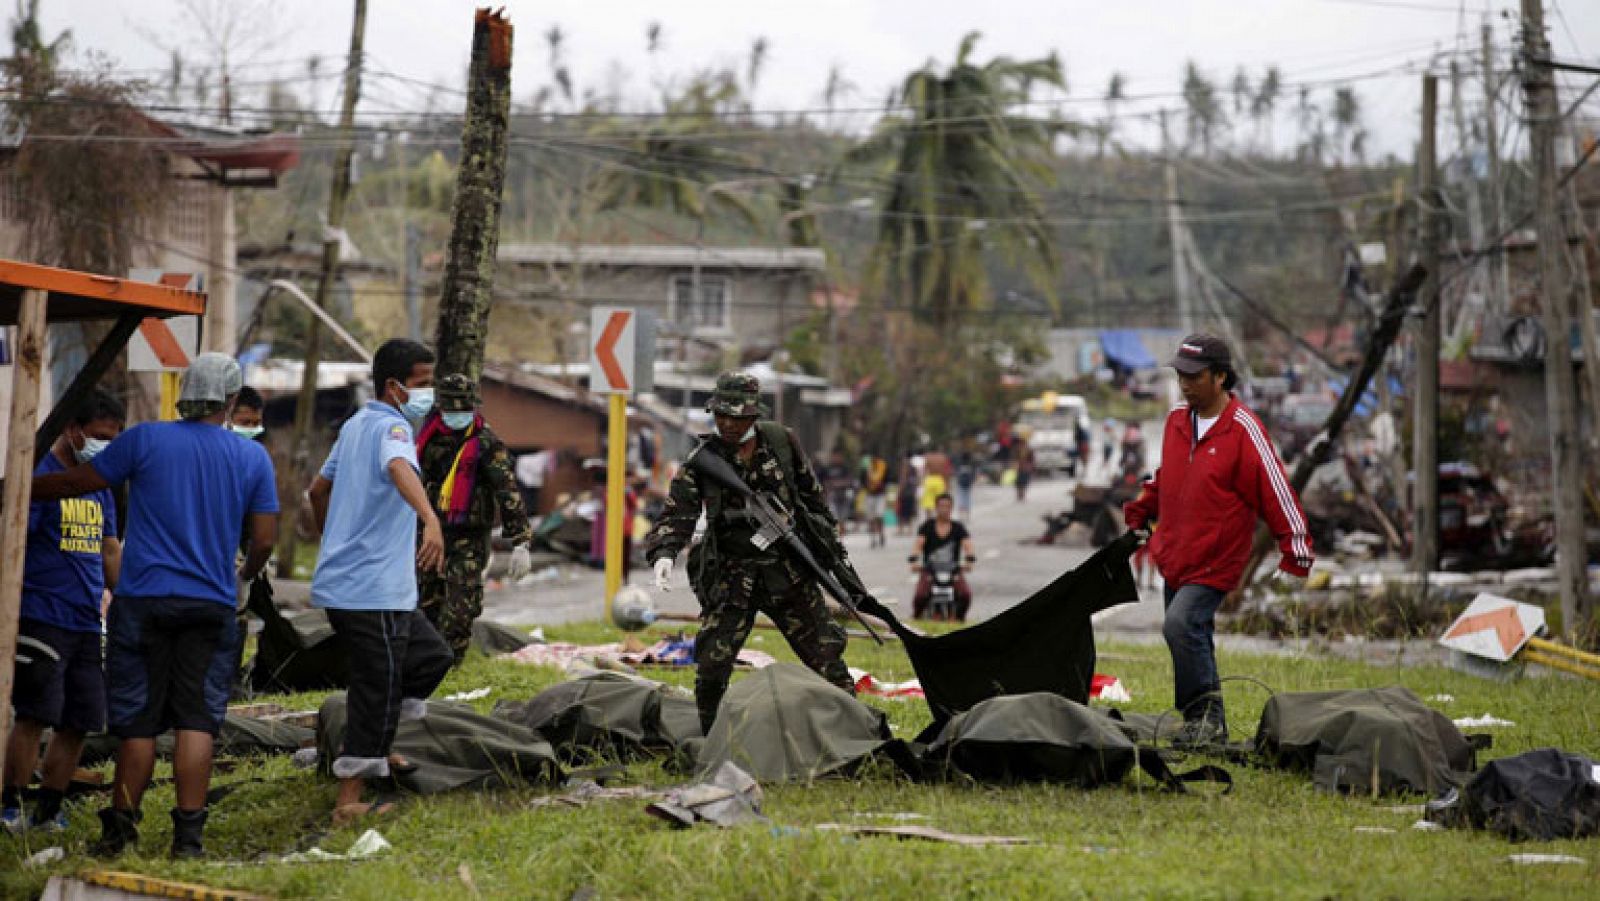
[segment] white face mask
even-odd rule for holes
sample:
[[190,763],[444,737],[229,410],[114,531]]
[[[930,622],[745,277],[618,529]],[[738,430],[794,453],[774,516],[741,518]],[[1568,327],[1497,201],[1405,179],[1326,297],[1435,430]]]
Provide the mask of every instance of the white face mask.
[[85,435],[83,448],[74,448],[74,455],[79,463],[86,463],[105,450],[110,444],[110,440],[100,439]]
[[263,434],[265,430],[264,426],[242,426],[230,423],[229,428],[232,432],[247,439],[253,440]]
[[754,438],[756,434],[756,428],[753,422],[745,433],[741,437],[739,441],[740,445]]

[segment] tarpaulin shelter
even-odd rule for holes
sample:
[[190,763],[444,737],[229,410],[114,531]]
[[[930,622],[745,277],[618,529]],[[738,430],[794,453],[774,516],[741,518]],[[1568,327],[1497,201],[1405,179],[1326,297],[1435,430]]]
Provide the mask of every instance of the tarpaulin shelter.
[[[144,319],[183,315],[203,316],[208,302],[205,294],[172,287],[0,259],[0,326],[17,325],[13,367],[12,401],[5,459],[6,480],[0,498],[0,733],[9,731],[9,716],[26,540],[30,478],[36,459],[46,453],[73,411],[96,385]],[[42,425],[38,422],[47,322],[114,321],[111,331],[93,352]],[[0,743],[0,767],[4,761],[4,746]]]
[[1098,611],[1140,599],[1128,560],[1138,544],[1128,535],[1103,548],[1084,563],[1011,608],[982,623],[940,636],[922,636],[908,629],[889,610],[873,600],[863,604],[862,609],[885,620],[903,642],[936,720],[927,735],[933,735],[944,721],[992,696],[1050,692],[1081,704],[1087,704],[1097,656],[1090,617]]
[[1128,329],[1106,329],[1100,331],[1100,343],[1106,360],[1115,366],[1127,370],[1141,370],[1157,368],[1158,362],[1149,352],[1144,345],[1138,330]]

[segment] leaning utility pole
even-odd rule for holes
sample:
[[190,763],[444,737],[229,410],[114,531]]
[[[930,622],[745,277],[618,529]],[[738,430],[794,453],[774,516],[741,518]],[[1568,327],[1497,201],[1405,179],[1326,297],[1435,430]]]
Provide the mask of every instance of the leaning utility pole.
[[[1491,41],[1492,35],[1490,22],[1486,15],[1481,31],[1482,77],[1485,98],[1484,125],[1488,165],[1487,216],[1487,233],[1499,239],[1503,226],[1503,193],[1496,106],[1498,99],[1498,76],[1495,70]],[[1509,276],[1501,241],[1488,255],[1489,275],[1488,283],[1489,297],[1488,310],[1497,315],[1505,315],[1509,308]]]
[[452,216],[452,230],[439,307],[436,338],[439,374],[462,373],[475,382],[481,378],[488,337],[488,320],[492,300],[509,129],[510,81],[513,29],[509,20],[499,13],[483,7],[476,12],[467,89],[467,105]]
[[[1476,175],[1471,164],[1472,155],[1471,134],[1465,110],[1463,95],[1463,72],[1458,60],[1452,59],[1450,65],[1451,101],[1459,158],[1468,163],[1466,175],[1462,180],[1467,202],[1468,234],[1474,253],[1483,246],[1486,238],[1482,207]],[[1486,298],[1490,288],[1484,276],[1486,270],[1479,259],[1471,263],[1471,271],[1466,284],[1457,292],[1461,300],[1456,306],[1449,327],[1451,345],[1455,347],[1476,323],[1486,306]]]
[[1528,113],[1531,156],[1536,175],[1536,225],[1545,352],[1546,418],[1552,452],[1551,497],[1555,513],[1557,546],[1556,565],[1564,630],[1570,641],[1589,627],[1593,616],[1586,576],[1587,556],[1582,505],[1583,479],[1574,372],[1570,344],[1570,297],[1566,256],[1566,233],[1559,209],[1555,148],[1559,113],[1541,0],[1521,0],[1523,39],[1522,81]]
[[1424,578],[1439,566],[1438,426],[1441,326],[1439,262],[1440,221],[1442,200],[1439,189],[1436,150],[1437,122],[1437,80],[1431,73],[1423,76],[1422,127],[1418,165],[1419,196],[1419,258],[1428,275],[1418,298],[1422,310],[1416,348],[1416,391],[1414,399],[1413,470],[1416,493],[1412,569]]
[[1181,214],[1173,146],[1168,137],[1167,124],[1167,111],[1161,110],[1161,127],[1165,160],[1164,168],[1168,227],[1172,258],[1173,275],[1180,327],[1186,335],[1194,332],[1193,306],[1191,283],[1185,257],[1182,236]]
[[[354,113],[359,99],[367,0],[355,0],[353,21],[341,112],[336,139],[336,150],[326,225],[324,230],[322,262],[315,301],[322,310],[328,309],[340,262],[344,220],[350,185],[354,142]],[[310,456],[309,435],[314,418],[320,358],[320,327],[314,316],[307,328],[302,379],[295,411],[287,485],[296,498],[303,486]],[[278,552],[279,575],[293,577],[296,540],[296,528],[283,529]]]

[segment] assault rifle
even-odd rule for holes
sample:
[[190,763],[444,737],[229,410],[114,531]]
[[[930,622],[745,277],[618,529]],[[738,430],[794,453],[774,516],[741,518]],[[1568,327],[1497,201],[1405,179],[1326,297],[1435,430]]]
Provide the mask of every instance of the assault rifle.
[[857,601],[867,601],[874,605],[879,604],[860,587],[858,578],[851,572],[848,580],[855,592],[849,591],[834,572],[819,561],[796,524],[796,517],[786,509],[778,498],[756,491],[743,481],[729,463],[716,453],[703,453],[706,446],[704,442],[692,451],[686,460],[685,465],[715,482],[723,490],[735,493],[743,500],[746,512],[758,528],[750,540],[758,550],[778,545],[816,577],[826,591],[860,623],[879,645],[885,642],[864,617]]

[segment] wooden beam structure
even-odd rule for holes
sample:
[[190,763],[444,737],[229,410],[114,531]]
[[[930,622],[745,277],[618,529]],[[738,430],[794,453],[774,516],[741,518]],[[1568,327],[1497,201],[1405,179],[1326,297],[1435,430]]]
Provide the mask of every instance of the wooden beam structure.
[[[6,453],[6,480],[0,505],[0,734],[11,734],[11,705],[28,525],[30,480],[35,458],[32,437],[37,422],[45,349],[47,292],[35,288],[22,291],[18,301],[17,343],[13,368],[13,388]],[[0,742],[0,772],[4,769],[6,742]]]

